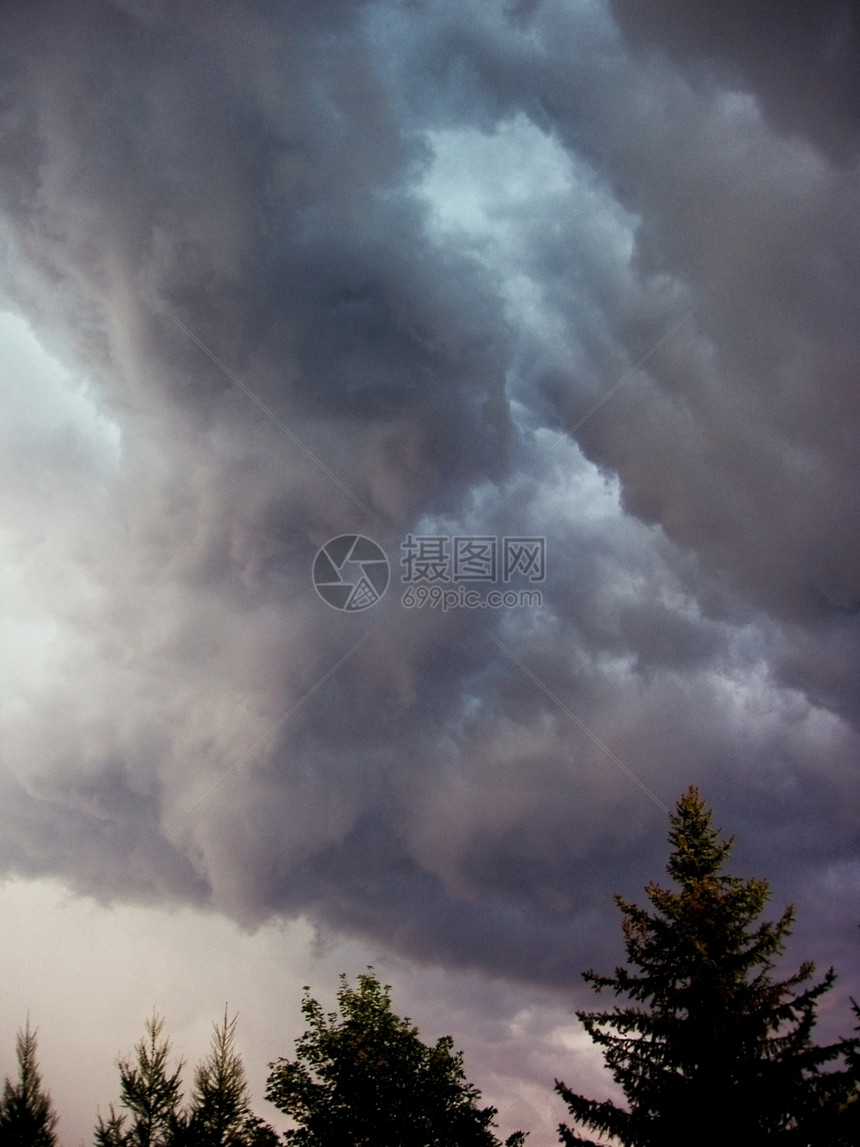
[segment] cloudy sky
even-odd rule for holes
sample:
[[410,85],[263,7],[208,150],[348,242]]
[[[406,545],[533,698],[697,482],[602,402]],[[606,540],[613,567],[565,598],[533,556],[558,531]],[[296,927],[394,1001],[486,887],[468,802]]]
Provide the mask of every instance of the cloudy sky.
[[[66,1144],[89,1138],[96,1107],[116,1099],[116,1055],[129,1052],[153,1006],[164,1012],[178,1052],[193,1060],[205,1052],[210,1024],[230,1001],[258,1100],[268,1060],[291,1053],[302,983],[330,1002],[338,974],[375,966],[428,1039],[452,1031],[505,1134],[521,1125],[544,1147],[566,1112],[551,1093],[553,1077],[602,1098],[610,1088],[571,1013],[591,999],[579,973],[622,958],[614,892],[637,898],[666,862],[666,810],[695,782],[737,840],[734,870],[772,881],[775,913],[790,899],[799,911],[788,960],[835,964],[841,979],[823,1007],[822,1036],[849,1029],[848,994],[860,995],[858,817],[860,541],[860,212],[860,21],[851,2],[607,0],[184,0],[7,0],[0,11],[0,869],[0,1074],[14,1070],[14,1032],[30,1011]],[[390,564],[388,590],[367,609],[335,609],[314,590],[315,555],[342,534],[370,538]],[[545,568],[502,570],[512,538],[544,539]],[[437,565],[404,565],[409,538]],[[455,569],[455,538],[473,555]]]

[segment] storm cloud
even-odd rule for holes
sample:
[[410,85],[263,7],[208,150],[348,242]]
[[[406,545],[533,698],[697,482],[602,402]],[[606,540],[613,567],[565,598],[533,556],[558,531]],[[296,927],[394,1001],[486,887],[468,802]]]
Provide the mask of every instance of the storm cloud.
[[[858,459],[857,27],[850,5],[762,5],[754,30],[748,6],[645,3],[311,2],[225,4],[7,2],[0,16],[0,238],[8,352],[0,490],[9,634],[2,714],[0,862],[7,873],[57,876],[78,892],[109,900],[203,905],[252,927],[279,915],[306,915],[334,933],[369,937],[410,958],[571,989],[583,968],[618,957],[612,892],[635,895],[665,856],[665,808],[695,782],[739,840],[738,862],[799,903],[808,954],[849,966],[856,927],[860,517]],[[545,537],[542,607],[447,610],[402,606],[401,545],[408,536]],[[341,534],[368,535],[389,555],[393,583],[377,606],[352,615],[330,609],[314,592],[310,569],[319,546]],[[29,328],[56,359],[50,379],[27,360]]]

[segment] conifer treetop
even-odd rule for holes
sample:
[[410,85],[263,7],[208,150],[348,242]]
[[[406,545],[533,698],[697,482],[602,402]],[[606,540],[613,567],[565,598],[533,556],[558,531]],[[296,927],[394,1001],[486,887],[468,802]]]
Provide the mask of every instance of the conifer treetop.
[[17,1084],[6,1078],[0,1098],[0,1143],[30,1147],[56,1147],[56,1131],[57,1117],[50,1097],[43,1089],[37,1059],[37,1032],[31,1029],[28,1015],[25,1029],[17,1031],[16,1050],[19,1072]]
[[667,864],[667,872],[681,887],[687,887],[703,879],[717,876],[731,853],[734,845],[734,836],[724,841],[720,840],[721,829],[713,827],[713,815],[696,787],[691,785],[680,798],[675,812],[670,814],[669,842],[674,848]]
[[[609,1010],[576,1012],[586,1031],[603,1052],[605,1063],[627,1099],[627,1108],[579,1095],[557,1080],[556,1087],[577,1123],[630,1147],[689,1147],[692,1127],[702,1147],[723,1147],[744,1128],[744,1143],[764,1144],[842,1144],[841,1113],[844,1103],[856,1100],[855,1082],[860,1040],[844,1038],[820,1047],[812,1039],[818,1001],[835,983],[832,968],[819,982],[810,984],[815,968],[806,960],[793,975],[776,980],[772,973],[795,918],[790,906],[774,921],[759,919],[770,897],[767,881],[722,873],[734,840],[723,840],[700,793],[692,786],[682,795],[670,820],[668,872],[676,886],[646,885],[649,906],[643,908],[617,895],[628,963],[606,976],[590,970],[583,975],[595,991],[627,996],[629,1003]],[[563,1123],[558,1130],[566,1146],[594,1144]]]

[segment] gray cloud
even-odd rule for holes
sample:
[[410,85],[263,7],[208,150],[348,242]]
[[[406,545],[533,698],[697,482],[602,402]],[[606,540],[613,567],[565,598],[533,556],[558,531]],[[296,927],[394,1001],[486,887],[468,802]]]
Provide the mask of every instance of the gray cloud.
[[[371,936],[410,956],[556,985],[575,985],[580,970],[618,952],[611,891],[632,895],[661,870],[666,806],[696,780],[741,839],[750,870],[773,876],[780,896],[833,887],[855,853],[857,514],[854,479],[857,247],[849,115],[824,101],[789,134],[770,108],[777,89],[756,71],[727,15],[717,71],[696,46],[700,23],[625,22],[626,40],[601,5],[251,4],[239,10],[95,3],[6,5],[0,23],[6,71],[0,188],[6,305],[27,315],[112,431],[54,426],[52,393],[19,387],[27,412],[15,448],[40,481],[21,482],[17,455],[3,454],[2,503],[20,577],[18,604],[53,616],[52,652],[4,710],[3,863],[8,870],[54,875],[97,897],[206,904],[252,926],[273,915],[308,912],[325,927]],[[395,586],[367,615],[338,616],[313,595],[309,568],[320,544],[346,531],[371,534],[396,562],[405,533],[546,535],[549,567],[542,610],[407,611]],[[165,307],[333,473],[341,487],[178,326]],[[805,938],[824,951],[817,924],[842,893],[809,900]],[[523,665],[657,797],[650,796],[529,677]],[[644,357],[644,364],[564,442],[561,437]],[[629,49],[660,33],[673,59]],[[854,921],[846,917],[825,930],[841,951]],[[790,56],[798,42],[789,26],[779,51]],[[330,670],[365,633],[368,640],[332,674]]]
[[659,48],[684,67],[697,82],[751,91],[760,102],[770,124],[778,131],[807,137],[837,164],[851,166],[855,158],[859,139],[857,58],[859,46],[856,10],[842,0],[797,3],[788,11],[774,0],[751,7],[735,0],[716,9],[699,0],[678,11],[662,0],[636,0],[626,5],[613,0],[612,11],[634,48]]

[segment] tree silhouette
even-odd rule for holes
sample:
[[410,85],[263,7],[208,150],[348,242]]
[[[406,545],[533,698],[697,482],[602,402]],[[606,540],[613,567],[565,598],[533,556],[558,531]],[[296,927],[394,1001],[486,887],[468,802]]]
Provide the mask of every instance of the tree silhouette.
[[55,1131],[57,1120],[49,1095],[43,1090],[37,1059],[37,1033],[29,1028],[29,1017],[25,1029],[16,1034],[16,1052],[19,1072],[17,1084],[6,1078],[0,1103],[0,1144],[4,1147],[55,1147],[57,1141]]
[[223,1023],[214,1023],[209,1056],[196,1067],[194,1088],[187,1111],[181,1107],[181,1062],[171,1070],[169,1066],[170,1042],[162,1035],[164,1020],[156,1015],[146,1022],[146,1036],[135,1046],[135,1061],[120,1060],[121,1103],[128,1111],[118,1113],[111,1104],[108,1119],[99,1116],[95,1136],[97,1147],[276,1147],[278,1136],[270,1126],[251,1112],[244,1066],[235,1046],[236,1017],[230,1020],[225,1008]]
[[234,1048],[236,1017],[229,1021],[226,1008],[223,1023],[214,1024],[210,1056],[195,1069],[195,1084],[188,1116],[186,1137],[189,1147],[275,1147],[278,1141],[276,1132],[251,1112],[245,1070],[240,1056]]
[[[446,1035],[431,1047],[422,1043],[415,1027],[392,1011],[388,986],[381,985],[374,974],[363,974],[353,988],[342,975],[337,996],[339,1012],[326,1015],[318,1002],[306,994],[301,1009],[310,1027],[296,1042],[297,1060],[281,1059],[271,1065],[266,1097],[300,1126],[284,1133],[287,1142],[298,1147],[450,1147],[500,1147],[492,1131],[497,1109],[477,1107],[480,1096],[476,1088],[465,1080],[461,1053],[453,1053],[453,1040]],[[518,1132],[507,1140],[508,1147],[522,1147],[524,1136]]]
[[99,1114],[95,1137],[98,1147],[171,1147],[183,1137],[185,1121],[180,1108],[182,1062],[171,1072],[169,1068],[170,1042],[162,1036],[164,1019],[154,1014],[146,1023],[146,1035],[135,1047],[136,1061],[120,1060],[121,1103],[130,1113],[130,1118],[124,1113],[117,1113],[111,1104],[109,1117],[106,1121]]
[[[629,1109],[579,1096],[557,1080],[556,1087],[577,1122],[628,1147],[678,1147],[682,1144],[721,1145],[740,1139],[745,1145],[834,1143],[827,1129],[853,1090],[850,1062],[858,1050],[857,1039],[844,1039],[819,1048],[811,1040],[818,1001],[834,984],[832,968],[820,982],[805,988],[815,970],[807,961],[788,979],[774,980],[771,973],[793,924],[793,909],[788,907],[777,922],[756,923],[769,899],[768,882],[723,874],[734,840],[722,840],[697,789],[689,788],[671,816],[669,874],[679,889],[666,889],[652,883],[645,888],[652,912],[619,897],[628,965],[605,977],[589,970],[584,977],[597,992],[607,989],[628,997],[632,1004],[607,1011],[577,1013],[626,1097]],[[559,1136],[566,1145],[593,1144],[562,1123]]]

